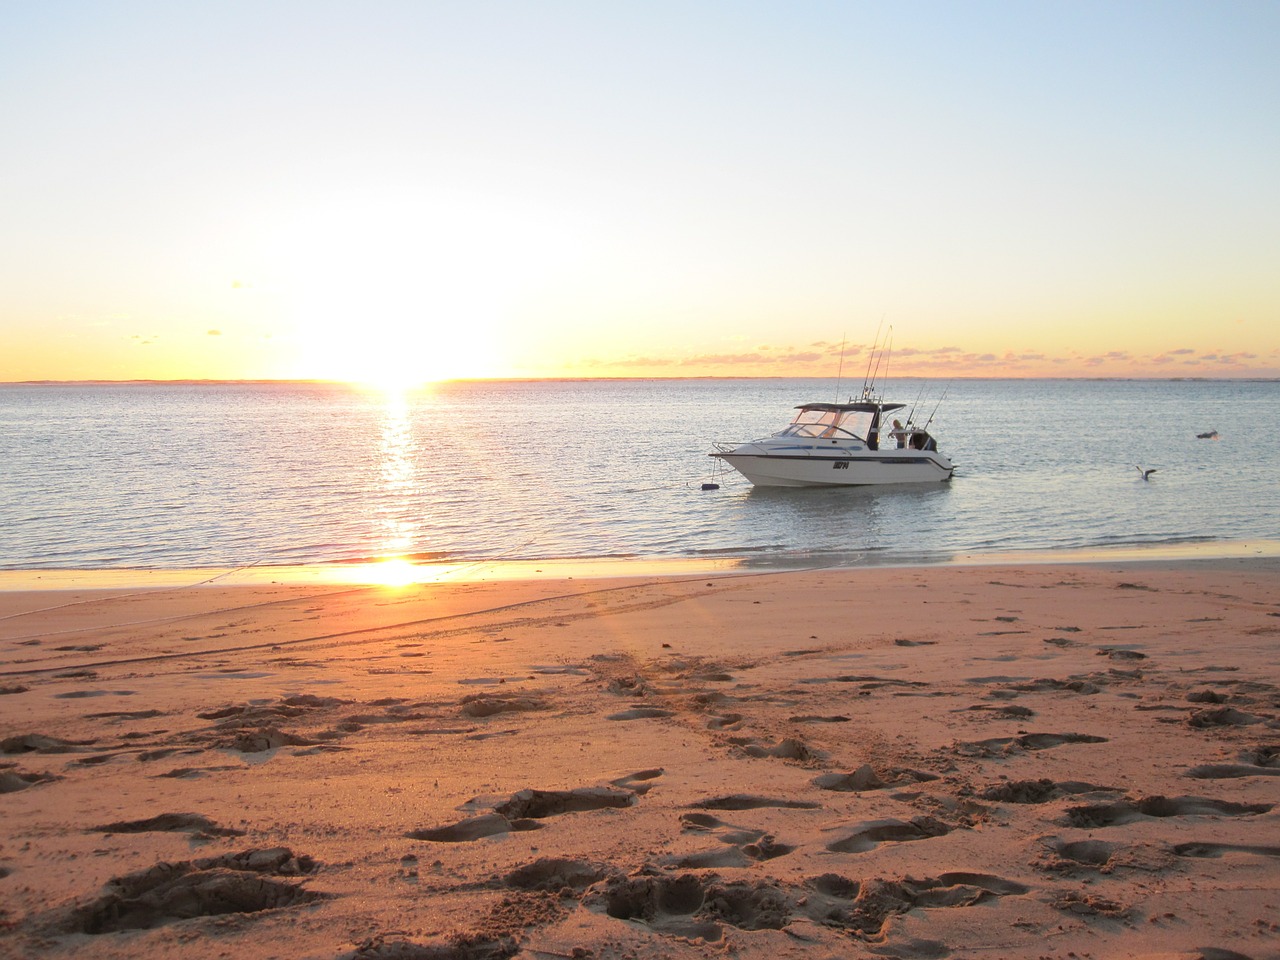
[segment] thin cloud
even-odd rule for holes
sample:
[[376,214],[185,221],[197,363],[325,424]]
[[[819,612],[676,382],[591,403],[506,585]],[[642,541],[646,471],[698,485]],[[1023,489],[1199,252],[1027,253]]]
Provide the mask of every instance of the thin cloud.
[[[1275,376],[1274,364],[1280,348],[1261,355],[1245,351],[1230,353],[1217,351],[1201,354],[1190,348],[1178,348],[1155,354],[1139,354],[1119,349],[1087,356],[1074,349],[1055,354],[1040,351],[1011,349],[1000,352],[970,352],[954,344],[936,348],[902,347],[887,357],[889,375],[914,377],[995,376],[1169,376],[1180,368],[1212,369],[1233,377],[1252,372],[1262,376]],[[634,371],[636,375],[663,375],[663,371],[720,376],[834,376],[839,349],[829,341],[816,341],[799,348],[784,344],[761,343],[739,352],[705,353],[681,357],[634,356],[616,361],[593,359],[584,365],[604,373],[609,369]],[[845,345],[845,374],[851,373],[847,361],[865,350]]]

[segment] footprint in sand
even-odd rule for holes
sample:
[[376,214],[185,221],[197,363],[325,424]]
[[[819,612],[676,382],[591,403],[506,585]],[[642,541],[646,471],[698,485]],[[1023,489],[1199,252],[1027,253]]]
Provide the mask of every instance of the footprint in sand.
[[197,836],[205,837],[224,836],[243,836],[247,831],[221,827],[202,815],[186,813],[171,813],[140,820],[117,822],[89,828],[90,832],[97,832],[109,834],[125,834],[149,832],[189,832]]
[[461,943],[456,939],[424,944],[411,941],[385,939],[389,934],[380,934],[352,951],[339,956],[337,960],[508,960],[512,955],[512,944],[511,933],[491,936],[487,927],[484,936],[470,934]]
[[767,808],[794,809],[817,809],[822,805],[815,802],[766,797],[747,794],[736,794],[726,796],[711,798],[695,802],[691,806],[697,809],[706,810],[737,811]]
[[629,790],[638,795],[645,795],[654,785],[652,781],[663,775],[663,768],[651,768],[645,770],[634,772],[610,781],[610,785]]
[[1038,865],[1053,873],[1075,873],[1082,869],[1108,874],[1129,870],[1151,873],[1161,873],[1172,864],[1173,852],[1164,844],[1136,843],[1132,844],[1116,843],[1095,839],[1067,841],[1054,837],[1045,837],[1038,842],[1043,845],[1044,852]]
[[812,748],[797,738],[786,738],[771,746],[766,746],[752,738],[733,737],[728,740],[739,755],[756,759],[773,758],[788,760],[804,764],[819,762],[828,758],[826,752]]
[[476,718],[482,718],[504,713],[517,712],[531,712],[549,709],[549,705],[539,697],[514,694],[510,695],[490,694],[474,694],[463,698],[460,702],[460,711],[463,715]]
[[717,942],[723,938],[723,924],[744,930],[782,929],[789,920],[792,908],[785,889],[768,882],[723,882],[713,876],[705,879],[689,874],[674,876],[662,875],[612,879],[589,893],[586,905],[619,920],[641,922],[645,928],[670,936]]
[[1065,860],[1094,867],[1107,866],[1117,845],[1104,841],[1091,839],[1071,842],[1056,842],[1052,844],[1053,852]]
[[1073,781],[1056,781],[1046,778],[1036,780],[1022,780],[1005,782],[993,785],[979,791],[978,796],[983,799],[1006,803],[1023,804],[1040,804],[1065,796],[1097,792],[1118,793],[1123,791],[1117,788],[1099,786],[1085,782]]
[[542,819],[553,816],[611,808],[621,808],[634,805],[637,801],[636,792],[605,787],[587,787],[568,790],[549,790],[527,789],[519,791],[503,802],[494,807],[494,811],[512,819],[523,818]]
[[1117,920],[1126,918],[1129,914],[1129,909],[1118,902],[1090,893],[1075,891],[1070,891],[1055,898],[1049,903],[1053,908],[1079,916],[1101,916]]
[[897,767],[885,768],[880,776],[870,765],[865,765],[848,774],[833,773],[820,775],[811,782],[820,789],[842,792],[858,792],[881,789],[890,786],[898,786],[940,780],[939,775],[923,771]]
[[228,739],[223,739],[214,745],[244,754],[257,754],[275,750],[284,746],[315,746],[316,741],[282,731],[275,727],[267,727],[240,730]]
[[533,673],[541,675],[546,675],[585,676],[590,675],[590,671],[576,666],[546,665],[535,665],[530,668]]
[[1204,689],[1197,691],[1193,691],[1187,694],[1186,698],[1187,702],[1198,703],[1221,704],[1228,700],[1229,695],[1216,692],[1210,689]]
[[832,773],[820,775],[811,782],[821,789],[842,792],[858,792],[882,789],[889,785],[881,779],[870,765],[864,765],[855,771],[845,774]]
[[593,884],[621,875],[617,869],[607,864],[593,861],[559,858],[544,858],[515,869],[504,876],[502,882],[504,886],[524,891],[561,893],[567,890],[580,894]]
[[276,877],[302,878],[315,872],[317,865],[309,856],[295,856],[286,847],[176,863],[160,863],[151,869],[109,880],[102,894],[88,904],[63,911],[54,928],[70,933],[97,935],[120,931],[150,929],[182,920],[231,914],[250,914],[318,901],[331,895],[308,891],[299,882],[272,879]]
[[135,691],[123,690],[114,691],[108,690],[86,690],[84,691],[73,691],[54,695],[54,699],[75,699],[92,698],[104,696],[131,696],[135,694]]
[[17,770],[5,770],[0,773],[0,794],[12,793],[27,789],[38,784],[53,782],[62,778],[48,773],[27,773]]
[[789,722],[798,723],[844,723],[851,722],[851,718],[844,715],[798,715],[789,718]]
[[152,718],[165,715],[163,711],[154,709],[135,711],[110,711],[83,715],[85,719],[139,720]]
[[[1019,896],[1030,892],[1027,886],[992,875],[967,872],[943,873],[935,878],[888,880],[879,878],[857,881],[835,874],[826,874],[806,881],[802,915],[825,926],[843,930],[862,939],[883,943],[893,917],[915,909],[960,908],[976,905],[1006,896]],[[911,940],[886,944],[884,950],[892,955],[917,958],[950,956],[953,951],[937,941]]]
[[674,711],[656,707],[642,706],[637,706],[627,710],[608,715],[606,719],[612,721],[626,721],[644,719],[656,719],[670,717],[675,715]]
[[795,850],[795,846],[778,843],[774,836],[762,830],[748,828],[728,823],[706,813],[686,813],[681,816],[682,827],[685,831],[712,836],[727,847],[685,855],[676,855],[662,859],[663,866],[676,869],[689,869],[745,867],[753,863],[783,856]]
[[711,716],[707,723],[707,728],[711,730],[735,730],[740,728],[745,717],[739,713],[729,713],[727,714]]
[[1229,853],[1239,853],[1276,858],[1280,858],[1280,846],[1250,845],[1204,842],[1190,842],[1176,845],[1172,849],[1177,856],[1199,858],[1217,858]]
[[176,768],[167,772],[155,775],[156,778],[177,779],[199,779],[208,774],[240,769],[238,766],[231,766],[216,766],[201,768]]
[[805,684],[815,684],[836,683],[857,685],[858,689],[867,692],[884,688],[916,689],[929,687],[929,683],[921,681],[908,681],[892,678],[888,678],[870,675],[839,675],[832,677],[819,677],[802,679],[798,682]]
[[868,851],[885,842],[909,842],[942,836],[951,832],[951,827],[931,817],[923,816],[907,821],[895,819],[886,819],[869,821],[856,825],[848,835],[827,845],[826,850],[838,853],[860,853]]
[[472,842],[486,837],[502,835],[512,832],[519,832],[539,829],[544,825],[534,820],[511,820],[497,813],[492,813],[466,819],[454,824],[436,828],[421,829],[408,832],[406,836],[412,839],[443,843]]
[[1118,661],[1137,661],[1147,659],[1147,654],[1145,654],[1127,647],[1113,647],[1103,647],[1094,652],[1099,656],[1106,656],[1110,659]]
[[990,713],[994,717],[1005,719],[1023,719],[1035,716],[1035,711],[1025,706],[1008,704],[998,706],[978,704],[963,709],[969,711]]
[[29,753],[56,754],[78,752],[80,748],[91,746],[98,740],[87,740],[73,741],[37,734],[29,734],[0,740],[0,753],[9,755]]
[[956,754],[964,756],[981,757],[998,757],[1022,751],[1034,751],[1048,749],[1066,744],[1089,743],[1107,743],[1109,738],[1085,734],[1065,733],[1033,733],[1012,737],[1003,737],[967,742],[957,742],[953,749]]
[[1161,795],[1135,799],[1125,799],[1107,804],[1095,804],[1068,808],[1064,818],[1067,825],[1075,827],[1092,828],[1120,825],[1148,818],[1203,816],[1248,816],[1270,811],[1275,804],[1264,803],[1258,804],[1238,803],[1186,796],[1170,798]]
[[1260,766],[1280,768],[1280,745],[1262,745],[1247,752],[1241,759],[1247,762]]
[[1258,724],[1263,722],[1262,718],[1228,707],[1222,706],[1193,711],[1186,719],[1186,725],[1195,729],[1207,729],[1228,726],[1248,726]]
[[609,787],[588,787],[571,790],[547,790],[525,789],[492,806],[491,812],[442,827],[414,830],[406,834],[409,838],[434,842],[469,842],[491,836],[538,829],[544,825],[540,821],[550,817],[609,808],[624,808],[637,803],[637,793],[632,790],[620,790]]
[[182,749],[175,747],[164,747],[143,751],[137,755],[136,759],[141,762],[149,762],[166,758],[175,754],[182,755],[197,755],[205,751],[199,748],[189,749]]
[[1101,688],[1095,683],[1081,679],[1074,679],[1062,680],[1050,678],[1040,678],[1031,681],[1007,684],[1007,689],[1019,692],[1070,692],[1085,695],[1099,694]]
[[1280,768],[1260,766],[1249,764],[1209,764],[1193,767],[1184,772],[1184,776],[1196,779],[1230,779],[1261,776],[1280,776]]
[[1024,885],[986,874],[958,872],[921,879],[855,881],[835,874],[826,874],[793,886],[767,880],[726,882],[714,876],[656,874],[612,878],[588,891],[583,905],[617,919],[641,923],[645,929],[672,937],[699,938],[713,943],[722,939],[725,926],[743,930],[784,930],[803,942],[805,934],[788,928],[803,921],[838,930],[864,941],[875,943],[897,956],[942,957],[950,955],[950,949],[936,941],[905,940],[893,943],[884,942],[891,918],[915,909],[967,907],[1005,896],[1018,896],[1030,892]]
[[228,706],[198,713],[197,718],[208,720],[224,720],[231,721],[228,725],[247,725],[268,723],[277,718],[295,718],[314,711],[320,711],[350,704],[354,701],[331,697],[323,697],[310,694],[284,696],[275,704],[253,703]]

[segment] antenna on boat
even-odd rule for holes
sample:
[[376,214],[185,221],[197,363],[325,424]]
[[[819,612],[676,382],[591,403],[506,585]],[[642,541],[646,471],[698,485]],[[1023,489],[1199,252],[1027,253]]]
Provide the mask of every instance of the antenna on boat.
[[840,357],[834,403],[839,404],[840,387],[842,376],[842,371],[847,333],[842,338]]
[[881,330],[883,326],[883,316],[877,328],[876,336],[868,356],[867,372],[864,376],[864,382],[862,394],[864,399],[867,397],[871,381],[871,366],[875,358]]

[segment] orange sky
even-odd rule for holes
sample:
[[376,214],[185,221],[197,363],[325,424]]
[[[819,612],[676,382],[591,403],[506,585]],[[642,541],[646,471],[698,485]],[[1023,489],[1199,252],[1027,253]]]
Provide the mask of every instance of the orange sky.
[[1280,5],[1187,3],[1176,8],[999,2],[786,7],[568,4],[553,9],[501,2],[478,9],[385,1],[363,8],[282,2],[265,8],[32,4],[9,12],[0,39],[0,345],[0,379],[350,379],[397,383],[449,377],[833,376],[845,338],[849,363],[892,328],[892,371],[899,376],[1280,377],[1280,66],[1268,39],[1280,34]]

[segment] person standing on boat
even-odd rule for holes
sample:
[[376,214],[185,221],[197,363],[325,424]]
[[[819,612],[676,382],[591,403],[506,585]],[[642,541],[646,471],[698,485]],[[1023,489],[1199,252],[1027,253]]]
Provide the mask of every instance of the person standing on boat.
[[908,439],[908,431],[902,425],[899,420],[895,419],[892,422],[892,428],[890,435],[896,439],[898,449],[906,448]]

